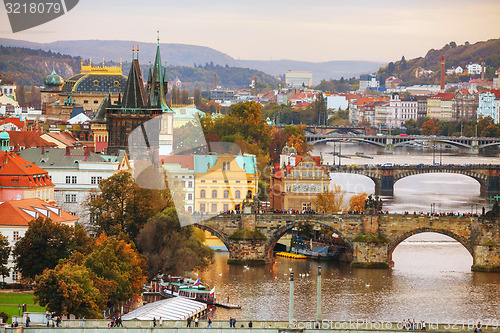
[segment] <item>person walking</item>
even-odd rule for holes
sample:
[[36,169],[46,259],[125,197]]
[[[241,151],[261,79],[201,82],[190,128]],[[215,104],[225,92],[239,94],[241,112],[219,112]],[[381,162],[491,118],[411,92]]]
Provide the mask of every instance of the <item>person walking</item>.
[[208,323],[207,328],[212,328],[212,320],[210,316],[208,319]]
[[199,323],[199,320],[197,316],[195,319],[195,327],[198,327]]
[[248,324],[248,327],[251,328],[253,327],[253,324],[251,320],[250,320]]
[[192,319],[193,318],[189,317],[187,319],[187,327],[191,327],[191,323]]
[[153,317],[153,327],[156,327],[156,319],[157,318]]
[[30,319],[29,314],[26,318],[26,327],[29,327],[30,325],[31,320]]
[[82,326],[84,329],[85,325],[85,318],[83,315],[82,320]]

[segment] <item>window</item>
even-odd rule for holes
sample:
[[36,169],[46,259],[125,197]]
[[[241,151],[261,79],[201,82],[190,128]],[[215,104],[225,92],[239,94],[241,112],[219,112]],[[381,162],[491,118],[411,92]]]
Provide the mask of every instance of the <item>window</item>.
[[19,231],[13,231],[13,241],[18,241],[20,239],[19,235]]
[[223,162],[223,170],[226,170],[226,162]]
[[72,183],[71,182],[71,176],[66,176],[66,178],[64,179],[66,179],[65,183],[68,184]]
[[205,204],[200,204],[200,212],[204,213],[205,211]]
[[211,207],[211,211],[212,213],[216,213],[217,211],[217,204],[212,204]]
[[98,100],[94,100],[94,104],[99,104],[99,101]]
[[235,193],[235,197],[236,199],[240,199],[241,194],[240,191],[241,190],[236,190]]
[[193,182],[192,181],[188,181],[188,188],[193,188]]
[[65,202],[70,203],[75,203],[77,202],[76,195],[77,194],[66,194],[65,197]]
[[223,197],[224,199],[228,199],[229,197],[229,191],[228,190],[224,190]]
[[90,102],[88,100],[84,100],[84,104],[88,104]]
[[212,198],[217,198],[217,190],[213,190],[212,193]]
[[217,183],[217,180],[213,180],[212,183]]
[[192,200],[193,198],[192,194],[190,192],[188,195],[188,200]]
[[[77,184],[77,176],[71,176],[71,184]],[[102,177],[101,178],[102,180]]]
[[204,189],[200,191],[200,198],[205,198],[206,194],[205,190]]
[[12,273],[12,278],[14,281],[18,281],[19,279],[19,274],[18,272],[14,270]]
[[201,183],[205,183],[205,180],[201,180]]
[[91,184],[96,185],[94,184],[99,184],[101,182],[102,178],[103,177],[97,176],[92,176],[91,179]]
[[228,211],[229,209],[228,204],[224,204],[223,207],[223,211]]
[[226,167],[227,165],[227,170],[230,171],[230,162],[227,162]]
[[193,211],[192,206],[188,206],[188,212],[191,213],[192,213],[192,209]]

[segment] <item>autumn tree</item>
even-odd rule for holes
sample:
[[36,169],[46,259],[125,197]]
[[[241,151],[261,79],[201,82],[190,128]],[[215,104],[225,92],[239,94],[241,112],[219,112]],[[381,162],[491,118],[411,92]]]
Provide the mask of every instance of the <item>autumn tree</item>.
[[492,137],[496,138],[500,137],[500,128],[498,125],[494,124],[490,124],[481,132],[481,136],[484,137]]
[[42,273],[46,268],[53,269],[57,264],[60,259],[68,258],[72,252],[74,229],[71,227],[60,223],[56,223],[47,218],[40,217],[29,222],[28,229],[23,237],[17,241],[13,251],[14,260],[16,264],[16,268],[24,278],[34,279],[37,275]]
[[92,272],[86,266],[66,260],[60,263],[53,269],[46,269],[42,274],[37,276],[36,281],[36,285],[34,293],[36,302],[39,302],[41,306],[46,306],[48,311],[60,315],[73,314],[77,316],[84,316],[88,318],[100,318],[102,312],[105,308],[105,294],[98,289],[95,284]]
[[434,135],[436,132],[436,127],[435,122],[431,119],[429,119],[422,124],[422,135]]
[[9,257],[11,251],[9,242],[8,237],[4,236],[0,233],[0,274],[2,277],[4,283],[4,278],[10,274],[10,270],[7,265],[8,265],[8,261]]
[[136,237],[139,231],[149,218],[153,216],[165,207],[165,192],[156,190],[150,190],[139,187],[134,181],[132,175],[127,172],[123,171],[114,174],[114,175],[103,180],[99,184],[100,192],[90,196],[86,204],[89,212],[94,218],[96,231],[100,233],[104,232],[109,235],[118,235],[122,232],[129,235],[132,240]]
[[327,192],[318,194],[317,196],[316,203],[317,211],[321,212],[332,213],[336,213],[341,212],[346,210],[345,206],[344,201],[345,192],[341,189],[340,185],[334,185],[332,190],[327,190]]
[[150,280],[162,274],[182,274],[197,268],[203,268],[208,266],[213,260],[214,251],[207,246],[202,244],[200,240],[194,233],[194,227],[190,226],[181,227],[174,208],[170,207],[165,210],[160,214],[149,220],[139,234],[136,240],[137,245],[141,252],[148,258],[147,265],[149,274],[148,279]]
[[365,200],[367,199],[368,195],[368,194],[364,192],[352,196],[349,201],[349,211],[354,211],[363,213],[365,209]]
[[110,238],[103,233],[96,239],[93,251],[84,260],[83,265],[89,269],[93,273],[96,284],[102,294],[105,295],[107,302],[116,305],[120,304],[130,299],[135,299],[140,296],[143,284],[146,282],[144,269],[146,268],[146,262],[144,257],[137,253],[134,246],[124,240],[114,236]]

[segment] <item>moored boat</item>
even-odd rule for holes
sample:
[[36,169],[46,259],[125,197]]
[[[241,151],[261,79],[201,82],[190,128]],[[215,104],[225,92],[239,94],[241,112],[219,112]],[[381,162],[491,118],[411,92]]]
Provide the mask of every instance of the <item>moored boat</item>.
[[210,288],[207,284],[200,281],[200,279],[194,280],[188,278],[180,277],[172,277],[168,276],[167,281],[160,281],[160,295],[166,298],[180,296],[195,300],[209,304],[216,304],[215,293],[215,288],[210,289]]

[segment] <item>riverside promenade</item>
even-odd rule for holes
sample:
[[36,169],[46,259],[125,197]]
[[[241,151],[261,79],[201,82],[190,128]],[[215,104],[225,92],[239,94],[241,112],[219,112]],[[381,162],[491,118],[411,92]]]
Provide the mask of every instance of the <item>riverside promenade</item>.
[[[63,320],[60,327],[53,328],[35,324],[27,329],[24,325],[14,328],[3,328],[2,331],[8,333],[77,333],[111,331],[117,333],[149,333],[153,332],[162,333],[246,333],[292,333],[347,332],[365,333],[390,332],[408,332],[400,323],[382,322],[368,322],[364,320],[345,322],[324,320],[320,322],[310,321],[296,321],[292,328],[287,321],[252,321],[253,327],[248,327],[249,321],[236,321],[236,328],[229,328],[229,320],[212,322],[212,328],[207,328],[208,324],[206,320],[199,321],[199,327],[194,327],[195,323],[191,322],[191,327],[187,327],[187,321],[163,321],[161,327],[157,318],[157,325],[153,328],[153,322],[133,320],[129,321],[123,321],[123,327],[108,327],[110,320],[85,320],[85,327],[82,327],[82,320]],[[474,332],[475,324],[472,320],[468,322],[461,321],[447,324],[426,323],[426,332]],[[482,321],[482,332],[500,333],[497,319],[490,321]]]

